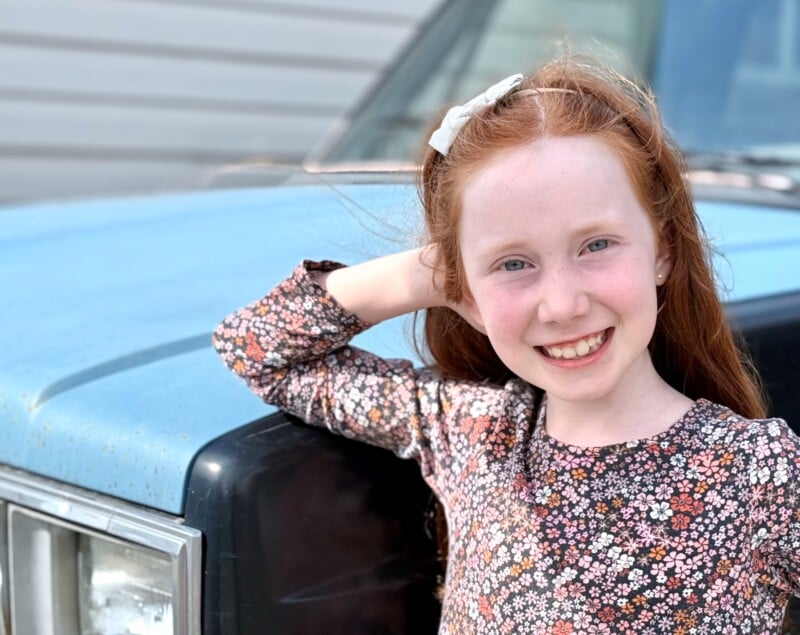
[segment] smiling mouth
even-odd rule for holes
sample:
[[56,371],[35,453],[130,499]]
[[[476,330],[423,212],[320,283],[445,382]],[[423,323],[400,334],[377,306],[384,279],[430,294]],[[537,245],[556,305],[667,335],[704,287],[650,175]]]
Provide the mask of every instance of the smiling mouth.
[[548,357],[554,359],[563,359],[570,360],[583,358],[593,353],[599,349],[607,339],[609,328],[586,337],[563,344],[537,347],[542,352]]

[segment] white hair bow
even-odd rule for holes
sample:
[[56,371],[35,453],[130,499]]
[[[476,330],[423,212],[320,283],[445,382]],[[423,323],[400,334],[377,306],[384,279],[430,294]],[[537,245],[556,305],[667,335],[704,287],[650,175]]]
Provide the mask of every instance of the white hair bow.
[[498,82],[479,95],[464,104],[450,108],[439,126],[430,137],[428,144],[443,155],[447,155],[452,144],[461,129],[471,117],[483,108],[494,105],[498,100],[520,85],[524,76],[520,74],[514,74]]

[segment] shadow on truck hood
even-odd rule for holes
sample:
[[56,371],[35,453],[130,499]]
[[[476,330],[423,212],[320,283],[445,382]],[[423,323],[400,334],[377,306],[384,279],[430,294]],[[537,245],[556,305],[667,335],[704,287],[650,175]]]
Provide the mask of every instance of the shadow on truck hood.
[[[417,232],[417,196],[409,184],[361,185],[333,188],[320,185],[204,191],[188,194],[0,209],[0,282],[4,308],[0,333],[0,462],[172,513],[182,512],[185,483],[193,458],[210,441],[273,410],[251,395],[217,358],[210,346],[210,332],[225,314],[265,293],[305,257],[358,261],[411,244]],[[795,290],[800,262],[800,214],[794,211],[726,203],[700,203],[702,217],[716,245],[727,253],[717,264],[733,301]],[[361,335],[355,343],[387,356],[411,356],[406,320],[394,320]]]

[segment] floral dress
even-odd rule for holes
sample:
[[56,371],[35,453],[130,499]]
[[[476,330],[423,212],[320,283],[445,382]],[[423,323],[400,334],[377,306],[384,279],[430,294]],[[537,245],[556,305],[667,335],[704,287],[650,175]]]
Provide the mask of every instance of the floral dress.
[[345,310],[307,275],[309,271],[333,269],[337,264],[306,262],[267,296],[231,314],[215,329],[214,344],[224,361],[260,397],[312,423],[391,450],[402,457],[414,458],[445,509],[449,531],[449,559],[439,633],[624,634],[778,633],[788,597],[798,592],[800,580],[800,444],[782,419],[746,420],[725,407],[700,399],[667,431],[650,438],[610,446],[582,448],[561,443],[544,432],[545,405],[537,410],[534,389],[518,379],[500,387],[476,382],[447,381],[404,360],[386,360],[347,345],[348,340],[369,325]]

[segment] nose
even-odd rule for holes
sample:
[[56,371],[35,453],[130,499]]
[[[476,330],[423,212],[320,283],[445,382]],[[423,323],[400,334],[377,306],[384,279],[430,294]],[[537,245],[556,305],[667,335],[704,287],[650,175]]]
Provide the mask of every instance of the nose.
[[590,300],[580,275],[568,266],[562,266],[543,273],[540,282],[540,293],[537,311],[537,317],[541,323],[568,323],[588,313],[590,306]]

